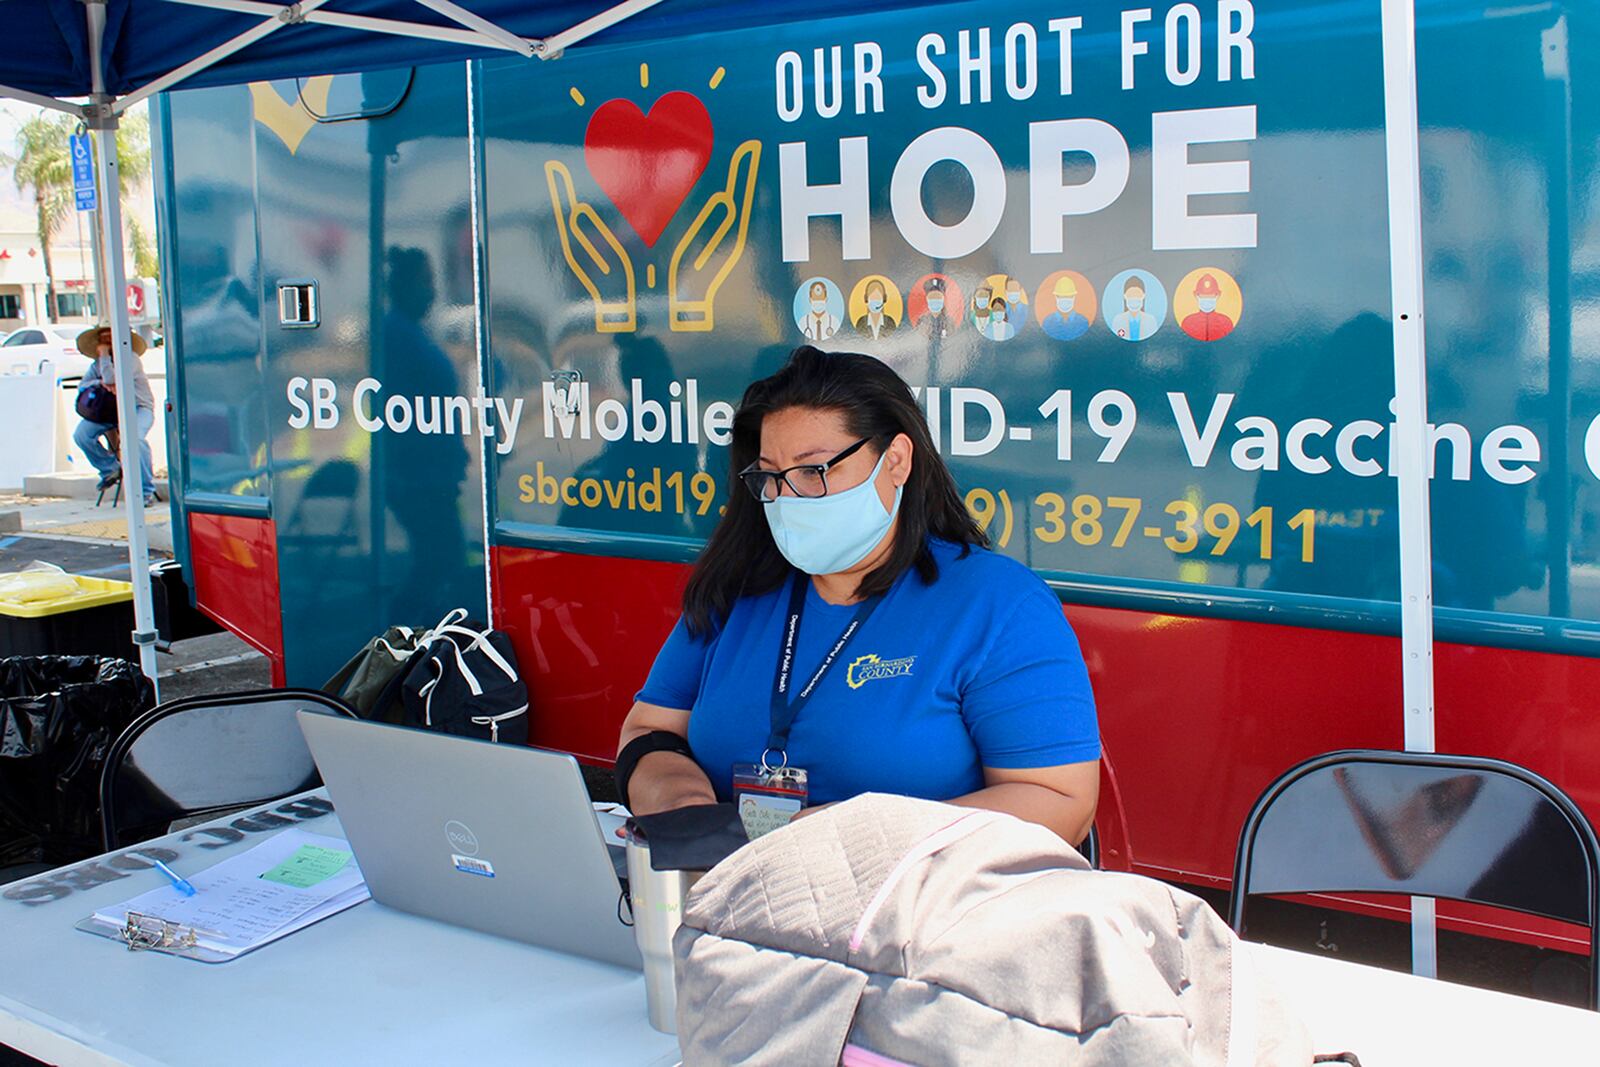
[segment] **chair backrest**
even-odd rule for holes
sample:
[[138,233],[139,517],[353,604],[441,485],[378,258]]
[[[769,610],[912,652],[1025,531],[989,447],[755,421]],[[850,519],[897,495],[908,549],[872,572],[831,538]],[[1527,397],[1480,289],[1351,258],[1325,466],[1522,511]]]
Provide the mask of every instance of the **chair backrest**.
[[1100,869],[1100,849],[1097,831],[1096,827],[1091,823],[1088,833],[1082,843],[1078,847],[1078,851],[1088,861],[1092,868]]
[[1243,826],[1235,868],[1229,923],[1243,933],[1245,902],[1249,895],[1341,891],[1390,893],[1467,901],[1587,925],[1591,935],[1591,993],[1600,998],[1600,849],[1593,828],[1569,797],[1544,778],[1506,761],[1477,757],[1350,749],[1314,757],[1287,771],[1260,796]]
[[129,725],[109,749],[101,779],[101,806],[104,846],[108,851],[117,848],[128,830],[161,828],[173,820],[269,801],[317,787],[321,781],[296,719],[299,710],[355,717],[353,711],[339,699],[313,690],[275,689],[181,699],[157,706]]

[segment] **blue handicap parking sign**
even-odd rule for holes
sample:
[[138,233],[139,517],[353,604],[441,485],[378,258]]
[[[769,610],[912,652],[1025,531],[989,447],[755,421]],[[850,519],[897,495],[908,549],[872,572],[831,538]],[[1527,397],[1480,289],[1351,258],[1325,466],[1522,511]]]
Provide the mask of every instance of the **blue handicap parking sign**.
[[96,209],[96,202],[92,156],[89,137],[85,134],[75,134],[70,137],[70,150],[76,206],[77,210],[83,211]]

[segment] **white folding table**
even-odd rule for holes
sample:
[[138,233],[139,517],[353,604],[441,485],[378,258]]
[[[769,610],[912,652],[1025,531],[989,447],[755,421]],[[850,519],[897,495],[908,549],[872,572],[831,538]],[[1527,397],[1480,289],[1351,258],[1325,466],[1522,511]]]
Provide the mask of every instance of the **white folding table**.
[[1245,946],[1260,975],[1307,1025],[1318,1053],[1355,1051],[1364,1067],[1557,1067],[1600,1062],[1600,1013],[1259,944]]
[[[409,915],[367,902],[229,963],[207,964],[152,952],[131,953],[116,942],[78,931],[73,924],[96,909],[163,882],[139,854],[144,848],[167,848],[181,873],[202,868],[290,824],[335,837],[344,834],[317,792],[0,888],[0,1041],[50,1063],[143,1065],[442,1064],[673,1065],[678,1061],[676,1040],[648,1027],[641,975]],[[1355,1051],[1365,1067],[1494,1067],[1594,1062],[1600,1051],[1600,1014],[1260,945],[1245,946],[1255,969],[1308,1024],[1318,1052]]]
[[138,850],[155,846],[179,853],[170,863],[182,873],[199,869],[262,840],[288,820],[313,832],[343,837],[336,815],[320,813],[321,792],[215,822],[0,889],[0,1041],[50,1063],[155,1065],[412,1064],[562,1064],[671,1065],[678,1062],[676,1039],[648,1027],[644,981],[640,974],[395,911],[369,901],[227,963],[209,964],[149,951],[130,952],[119,943],[74,929],[74,923],[95,910],[164,883],[158,871],[143,868]]

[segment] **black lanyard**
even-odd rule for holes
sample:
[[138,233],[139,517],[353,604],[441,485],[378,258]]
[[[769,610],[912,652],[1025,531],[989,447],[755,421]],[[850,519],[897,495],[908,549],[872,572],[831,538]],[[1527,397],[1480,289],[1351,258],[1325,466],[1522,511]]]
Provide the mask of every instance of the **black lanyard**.
[[793,723],[835,661],[883,600],[883,596],[876,596],[861,604],[814,674],[791,702],[789,693],[799,629],[804,610],[809,578],[798,574],[792,584],[788,613],[783,632],[771,703],[771,726],[763,763],[768,753],[777,753],[787,763],[786,746]]

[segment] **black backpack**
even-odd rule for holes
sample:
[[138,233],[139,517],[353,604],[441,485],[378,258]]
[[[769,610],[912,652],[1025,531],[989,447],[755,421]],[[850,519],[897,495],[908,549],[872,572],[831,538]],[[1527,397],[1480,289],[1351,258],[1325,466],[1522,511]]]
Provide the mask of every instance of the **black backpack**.
[[92,384],[79,390],[76,398],[75,407],[78,415],[87,421],[115,426],[118,422],[115,393],[101,385]]
[[527,744],[529,694],[516,668],[516,658],[508,636],[468,618],[464,609],[455,609],[428,633],[407,663],[401,691],[404,724],[491,741]]

